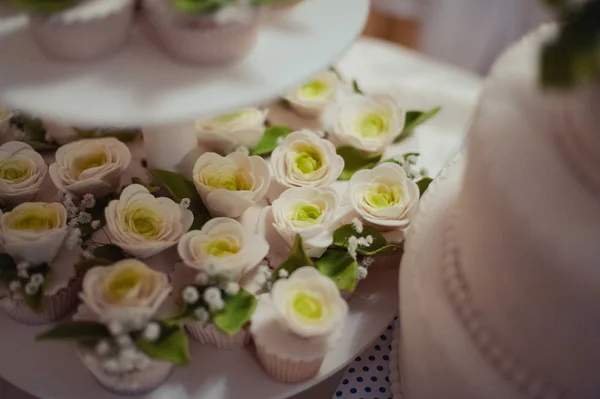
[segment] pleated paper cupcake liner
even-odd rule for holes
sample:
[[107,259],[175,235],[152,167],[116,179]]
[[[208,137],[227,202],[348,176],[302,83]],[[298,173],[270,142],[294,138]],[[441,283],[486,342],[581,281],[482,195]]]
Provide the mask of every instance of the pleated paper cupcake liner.
[[[45,16],[31,16],[30,28],[33,36],[38,45],[49,58],[67,61],[89,61],[104,58],[115,54],[128,42],[133,25],[134,11],[134,0],[112,0],[115,8],[95,16],[85,15],[78,17],[76,8],[55,15]],[[95,2],[104,0],[90,0],[87,2]]]
[[28,307],[25,301],[22,297],[14,298],[7,297],[0,299],[0,306],[10,318],[20,323],[28,325],[41,325],[53,323],[69,315],[76,307],[79,300],[78,295],[81,285],[81,278],[76,278],[70,282],[68,286],[60,290],[54,295],[46,296],[44,300],[44,306],[41,313],[36,313]]
[[79,357],[90,372],[98,382],[102,386],[110,392],[120,395],[136,396],[148,393],[156,389],[168,379],[172,372],[173,368],[173,364],[165,362],[156,361],[152,361],[147,368],[130,372],[114,373],[109,373],[101,367],[101,362],[94,355],[88,354],[84,354],[78,350]]
[[234,335],[230,336],[218,330],[212,325],[206,325],[199,322],[192,322],[187,324],[186,325],[186,329],[192,337],[201,343],[207,345],[215,346],[219,349],[230,350],[244,347],[249,344],[252,335],[245,329],[243,329]]
[[256,43],[260,26],[261,9],[250,9],[247,20],[217,22],[213,16],[186,16],[176,15],[170,3],[166,0],[145,0],[143,9],[145,27],[154,42],[173,58],[184,63],[214,65],[228,64],[239,60],[249,53]]
[[298,383],[309,379],[315,376],[319,371],[324,359],[324,357],[308,361],[302,361],[286,359],[280,357],[274,354],[269,353],[259,345],[256,344],[257,356],[261,365],[267,374],[279,381],[286,383]]

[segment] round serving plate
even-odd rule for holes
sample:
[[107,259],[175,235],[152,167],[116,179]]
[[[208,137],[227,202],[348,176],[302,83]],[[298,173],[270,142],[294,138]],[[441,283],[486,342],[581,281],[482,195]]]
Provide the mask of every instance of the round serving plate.
[[265,16],[256,47],[244,60],[233,66],[208,68],[178,64],[168,58],[138,30],[126,48],[114,57],[100,62],[79,64],[54,62],[46,58],[27,34],[27,17],[0,18],[0,102],[3,106],[28,112],[43,118],[78,126],[136,126],[167,125],[220,114],[235,108],[259,104],[273,99],[325,68],[337,59],[361,32],[368,14],[370,0],[307,0],[289,10],[268,12]]
[[[350,314],[345,324],[342,337],[335,349],[328,354],[318,375],[305,383],[295,384],[284,384],[271,379],[261,368],[255,357],[252,347],[231,351],[221,350],[201,345],[190,338],[192,362],[187,366],[176,369],[173,375],[157,390],[142,397],[148,399],[225,399],[230,398],[263,399],[286,398],[307,389],[325,379],[346,365],[372,341],[391,321],[397,312],[397,290],[398,262],[387,262],[372,267],[368,278],[360,283],[357,290],[350,300]],[[55,342],[35,342],[35,336],[49,327],[31,327],[18,324],[4,316],[0,317],[0,375],[21,389],[41,399],[115,399],[121,397],[109,393],[97,384],[76,356],[74,347],[68,344]]]

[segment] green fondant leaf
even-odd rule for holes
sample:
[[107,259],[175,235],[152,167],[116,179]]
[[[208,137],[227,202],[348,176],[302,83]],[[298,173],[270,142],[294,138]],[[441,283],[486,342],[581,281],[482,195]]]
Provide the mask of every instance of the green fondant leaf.
[[127,143],[133,141],[138,138],[141,134],[141,130],[137,129],[98,129],[88,130],[84,129],[74,128],[80,138],[105,138],[110,137],[115,138],[122,142]]
[[173,172],[157,169],[152,169],[151,173],[155,180],[168,191],[171,197],[175,202],[179,203],[185,198],[190,199],[190,205],[189,209],[194,213],[194,221],[191,228],[193,230],[199,230],[211,217],[208,210],[205,206],[193,183],[180,174]]
[[132,184],[138,184],[143,186],[152,194],[153,194],[160,190],[160,187],[156,186],[154,186],[144,181],[140,178],[136,177],[132,177]]
[[286,270],[290,276],[295,270],[305,266],[315,266],[313,262],[307,255],[304,249],[302,236],[296,235],[295,241],[293,246],[288,257],[280,266],[276,268],[272,275],[273,282],[279,280],[279,270]]
[[338,247],[348,248],[349,237],[353,236],[358,238],[372,236],[373,242],[370,246],[366,247],[359,245],[356,250],[358,254],[370,256],[375,255],[387,250],[391,250],[395,248],[395,246],[388,243],[386,239],[378,231],[371,227],[364,225],[361,233],[358,233],[355,229],[353,224],[348,224],[340,227],[334,231],[333,238],[333,244]]
[[88,270],[94,267],[101,266],[109,266],[119,261],[127,258],[127,254],[119,247],[113,244],[108,244],[95,248],[92,252],[94,258],[88,259],[82,259],[74,266],[80,273]]
[[353,147],[347,146],[337,147],[337,154],[341,156],[344,160],[344,168],[338,180],[349,180],[358,170],[371,169],[377,165],[381,159],[382,155],[380,154],[366,154]]
[[159,339],[152,342],[146,340],[141,336],[136,339],[136,346],[149,357],[158,360],[166,361],[178,365],[183,365],[188,364],[190,360],[189,349],[189,344],[187,335],[181,326],[171,326],[161,323],[162,331]]
[[420,194],[421,198],[425,192],[433,180],[433,179],[429,177],[424,177],[426,178],[423,178],[416,183],[419,188]]
[[24,140],[23,142],[29,145],[35,150],[39,152],[54,151],[60,146],[58,144],[50,143],[42,141],[28,140]]
[[266,129],[260,141],[256,145],[250,152],[251,155],[255,155],[264,156],[268,155],[277,147],[279,138],[284,138],[288,135],[293,132],[293,129],[283,126],[271,126]]
[[25,287],[29,280],[21,278],[20,281],[22,286],[21,293],[26,304],[34,313],[39,313],[43,312],[45,295],[44,294],[45,290],[51,271],[50,266],[46,263],[28,268],[28,272],[30,276],[41,274],[44,278],[44,282],[35,294],[31,295],[26,292]]
[[12,271],[16,270],[16,263],[12,257],[11,256],[7,254],[1,253],[0,256],[0,272],[5,271]]
[[411,135],[415,128],[424,123],[430,119],[436,116],[440,111],[442,107],[437,107],[427,111],[407,111],[405,119],[405,125],[403,130],[399,136],[393,141],[397,143],[405,139]]
[[322,274],[330,278],[335,282],[339,289],[344,291],[353,292],[357,285],[357,280],[358,266],[356,260],[350,256],[346,250],[335,248],[329,248],[323,255],[321,258],[316,261],[316,266]]
[[69,322],[60,324],[42,334],[38,335],[36,339],[39,341],[46,340],[57,340],[80,341],[95,341],[112,337],[110,333],[105,325],[95,322],[86,322],[81,321],[77,322]]
[[13,6],[29,12],[40,13],[53,13],[65,10],[76,5],[78,2],[78,0],[54,0],[50,1],[46,0],[7,0],[7,3]]
[[237,295],[226,297],[224,300],[225,306],[223,310],[213,315],[212,319],[215,326],[226,334],[232,335],[236,333],[249,322],[257,304],[257,300],[255,296],[244,290],[240,290]]

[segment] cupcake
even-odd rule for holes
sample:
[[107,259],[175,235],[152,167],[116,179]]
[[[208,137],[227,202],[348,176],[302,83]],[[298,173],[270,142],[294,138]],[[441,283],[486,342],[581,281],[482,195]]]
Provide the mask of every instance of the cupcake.
[[59,203],[24,203],[16,207],[11,211],[0,215],[0,261],[3,267],[0,295],[0,307],[13,319],[24,324],[33,325],[46,324],[59,320],[71,312],[77,304],[77,294],[80,284],[77,278],[74,266],[80,256],[80,251],[75,249],[67,251],[64,247],[68,233],[66,209]]
[[260,295],[258,306],[252,317],[250,330],[256,347],[258,360],[268,374],[281,382],[296,383],[309,379],[317,374],[327,353],[334,345],[340,336],[348,310],[347,303],[343,300],[337,287],[331,279],[322,275],[316,268],[308,266],[298,269],[287,278],[276,281],[270,294]]
[[247,327],[248,322],[256,304],[253,280],[259,265],[268,252],[268,245],[262,236],[254,234],[248,234],[239,222],[228,218],[215,218],[206,223],[202,230],[190,231],[183,236],[178,246],[178,251],[186,266],[178,268],[173,279],[175,285],[181,286],[181,300],[190,317],[186,322],[185,327],[192,337],[203,344],[215,346],[220,349],[232,349],[242,347],[249,343],[250,337]]
[[57,6],[49,9],[45,3],[34,0],[19,0],[18,4],[26,9],[31,14],[30,27],[34,39],[47,56],[54,59],[69,61],[86,61],[100,59],[114,54],[124,46],[128,40],[133,25],[134,9],[134,0],[66,0],[54,2]]
[[79,357],[96,380],[109,391],[122,395],[136,395],[146,393],[155,389],[167,379],[173,370],[173,366],[187,364],[189,360],[189,349],[186,335],[182,328],[160,319],[159,314],[171,290],[167,275],[154,271],[138,260],[128,259],[107,267],[99,267],[89,270],[84,279],[81,297],[83,302],[75,316],[73,322],[60,325],[37,338],[42,340],[59,339],[76,341]]
[[203,2],[194,3],[178,0],[144,0],[143,11],[149,32],[153,39],[168,55],[181,62],[195,64],[228,64],[242,59],[254,46],[257,40],[260,23],[262,8],[246,5],[217,6]]

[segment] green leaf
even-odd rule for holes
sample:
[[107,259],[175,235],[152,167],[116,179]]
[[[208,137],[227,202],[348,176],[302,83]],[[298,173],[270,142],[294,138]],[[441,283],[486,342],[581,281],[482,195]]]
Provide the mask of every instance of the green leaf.
[[161,323],[162,330],[160,338],[156,341],[151,342],[146,340],[141,336],[136,339],[136,346],[149,357],[158,360],[166,361],[178,365],[186,365],[190,361],[188,337],[182,327],[176,326],[169,326]]
[[226,297],[224,301],[225,305],[224,309],[213,316],[213,324],[225,333],[231,335],[235,334],[249,322],[254,311],[257,305],[257,300],[255,296],[244,290],[240,290],[237,295]]
[[442,107],[437,107],[427,111],[407,111],[405,118],[405,125],[403,130],[399,136],[393,141],[397,143],[405,139],[411,135],[415,128],[422,124],[426,122],[437,115],[440,111]]
[[165,320],[162,322],[169,326],[182,326],[190,322],[199,320],[195,314],[195,308],[191,307],[186,304],[182,308],[176,315]]
[[433,180],[433,179],[429,177],[424,177],[426,178],[423,178],[416,183],[419,188],[420,193],[420,197],[422,197],[425,192],[426,191]]
[[24,287],[21,293],[26,304],[34,313],[38,314],[42,312],[44,307],[44,289],[39,289],[35,294],[31,295],[26,293]]
[[336,284],[341,291],[353,292],[357,285],[358,264],[355,259],[351,257],[345,249],[329,248],[323,255],[321,258],[316,261],[316,265],[320,272],[324,275],[331,278]]
[[11,271],[16,270],[16,263],[13,258],[9,255],[8,254],[0,253],[0,271]]
[[86,322],[80,321],[78,322],[69,322],[60,324],[49,330],[37,336],[36,340],[40,341],[45,340],[90,341],[94,341],[112,337],[106,326],[100,323],[94,322]]
[[180,203],[185,197],[191,200],[189,209],[194,213],[194,221],[191,228],[193,230],[199,230],[212,217],[204,204],[193,183],[178,173],[157,169],[152,169],[151,173],[155,180],[168,191],[171,197],[175,202]]
[[358,170],[371,169],[377,165],[381,159],[382,154],[366,154],[353,147],[347,146],[337,147],[337,154],[341,156],[344,160],[344,168],[338,180],[349,180]]
[[152,194],[153,194],[160,190],[160,187],[156,186],[154,186],[144,181],[140,178],[136,177],[132,177],[132,184],[138,184],[143,186]]
[[37,13],[53,13],[65,10],[76,5],[79,0],[55,0],[51,1],[45,0],[7,0],[7,3],[13,6],[21,9],[25,11]]
[[115,138],[122,142],[126,143],[131,142],[140,137],[141,133],[141,129],[98,129],[88,130],[84,129],[74,128],[80,138],[86,139],[89,138],[105,138],[110,137]]
[[35,150],[39,152],[54,151],[60,146],[58,144],[50,143],[42,141],[28,140],[23,140],[23,142],[29,145]]
[[[90,213],[92,221],[86,224],[80,224],[79,227],[81,231],[82,237],[84,241],[92,236],[93,233],[101,229],[105,226],[106,222],[105,215],[105,209],[110,201],[114,197],[110,196],[106,196],[101,198],[96,199],[96,203],[94,207],[90,209],[86,209],[86,212]],[[99,224],[96,228],[92,228],[92,222],[95,221],[101,222]]]
[[273,282],[279,280],[279,270],[286,270],[290,276],[296,269],[306,266],[315,266],[313,262],[307,255],[304,248],[303,244],[303,240],[300,235],[296,235],[295,241],[293,246],[287,259],[277,268],[275,270],[272,275]]
[[279,138],[284,138],[288,135],[293,132],[293,129],[283,126],[271,126],[266,129],[260,141],[256,145],[250,152],[251,155],[255,155],[264,156],[268,155],[277,147]]
[[361,89],[357,80],[355,78],[352,82],[353,89],[355,93],[362,95],[364,95],[364,93],[362,89]]
[[109,266],[119,261],[127,258],[127,254],[119,247],[113,244],[108,244],[95,248],[91,253],[95,256],[90,259],[82,259],[76,263],[75,268],[80,272],[86,271],[94,267],[101,266]]
[[372,244],[367,247],[361,246],[359,245],[355,251],[359,254],[369,256],[378,254],[384,251],[393,249],[395,246],[388,243],[386,239],[378,231],[371,227],[364,225],[361,233],[358,233],[355,229],[353,224],[348,224],[340,227],[334,231],[333,238],[333,244],[338,247],[348,248],[349,237],[353,236],[358,238],[371,236],[373,240]]

